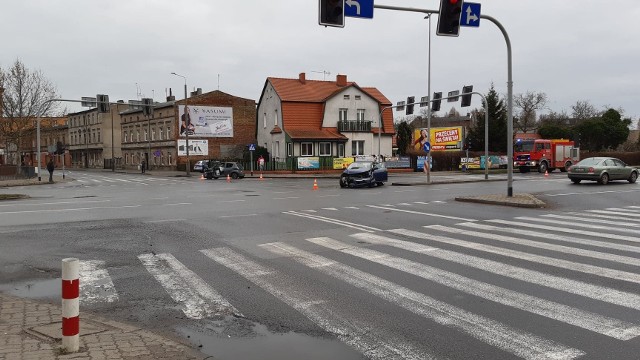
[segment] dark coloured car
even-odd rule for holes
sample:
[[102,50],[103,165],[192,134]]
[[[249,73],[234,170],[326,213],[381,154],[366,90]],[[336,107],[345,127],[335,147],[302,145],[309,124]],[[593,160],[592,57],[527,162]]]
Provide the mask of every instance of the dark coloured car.
[[568,171],[568,177],[573,183],[577,184],[584,180],[596,181],[600,184],[606,184],[612,180],[626,180],[630,183],[635,183],[638,177],[638,169],[627,165],[622,161],[616,158],[606,157],[592,157],[584,159],[575,165],[571,166]]
[[228,176],[233,179],[244,178],[245,176],[242,165],[236,162],[223,162],[211,160],[205,165],[204,175],[206,179],[217,179],[221,176],[224,177]]
[[350,164],[343,172],[340,178],[340,187],[344,188],[347,187],[352,187],[365,186],[372,187],[376,185],[381,186],[388,180],[388,172],[384,162],[363,161],[357,161]]

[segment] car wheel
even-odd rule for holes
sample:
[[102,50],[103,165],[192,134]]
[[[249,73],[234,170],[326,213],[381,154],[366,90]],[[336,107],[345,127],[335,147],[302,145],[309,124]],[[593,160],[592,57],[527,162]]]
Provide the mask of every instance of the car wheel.
[[631,173],[629,179],[628,177],[628,182],[631,183],[635,183],[637,179],[638,175],[635,171]]
[[579,184],[581,181],[581,179],[571,179],[572,183],[577,184]]
[[342,188],[346,188],[348,186],[347,179],[345,176],[341,176],[340,180],[339,184],[340,182],[340,187]]
[[238,174],[234,172],[235,173],[231,173],[231,175],[230,175],[232,179],[238,179],[239,175]]
[[603,173],[600,177],[598,181],[599,184],[606,185],[609,181],[609,175],[607,173]]
[[211,180],[213,177],[211,174],[206,174],[206,179]]
[[544,173],[548,170],[548,166],[546,162],[542,161],[544,162],[540,163],[538,170],[539,173]]
[[379,186],[383,186],[385,184],[382,182],[377,182],[378,187]]
[[568,161],[564,164],[564,168],[561,168],[561,172],[567,172],[570,167],[572,166],[572,162]]

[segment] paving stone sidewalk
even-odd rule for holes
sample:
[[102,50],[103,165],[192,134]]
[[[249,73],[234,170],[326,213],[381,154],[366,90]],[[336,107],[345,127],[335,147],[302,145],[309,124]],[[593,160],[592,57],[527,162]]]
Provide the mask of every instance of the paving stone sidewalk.
[[0,293],[0,359],[13,360],[88,359],[92,360],[131,359],[141,360],[170,359],[204,359],[199,352],[182,343],[137,327],[105,319],[89,314],[80,313],[80,352],[65,354],[61,347],[61,306],[16,297]]

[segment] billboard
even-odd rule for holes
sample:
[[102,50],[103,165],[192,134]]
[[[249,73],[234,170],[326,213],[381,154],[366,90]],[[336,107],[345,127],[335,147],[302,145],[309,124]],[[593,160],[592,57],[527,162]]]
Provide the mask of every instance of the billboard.
[[427,128],[415,129],[413,137],[413,145],[416,150],[421,150],[427,140],[431,143],[431,151],[457,151],[462,150],[463,134],[463,129],[460,125],[455,127],[432,127],[430,137],[428,133]]
[[188,115],[185,119],[184,112],[185,106],[181,105],[178,108],[180,123],[180,137],[185,137],[187,132],[189,136],[206,137],[233,137],[233,109],[229,107],[195,106],[188,106]]
[[[189,156],[208,156],[208,140],[201,140],[189,139]],[[186,149],[186,140],[178,139],[177,142],[178,146],[178,150],[177,152],[178,156],[187,156]]]

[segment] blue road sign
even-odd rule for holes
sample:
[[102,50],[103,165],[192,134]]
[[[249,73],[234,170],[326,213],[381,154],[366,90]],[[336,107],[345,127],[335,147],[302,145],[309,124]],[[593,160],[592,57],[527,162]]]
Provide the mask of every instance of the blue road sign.
[[344,12],[346,17],[366,18],[371,19],[373,18],[373,14],[374,6],[373,0],[344,0],[344,5],[345,7]]
[[425,142],[425,144],[423,146],[423,150],[426,152],[430,152],[431,146],[430,142]]
[[474,3],[464,2],[462,9],[460,26],[473,27],[480,27],[481,3]]
[[249,151],[255,151],[256,149],[255,144],[249,144]]

